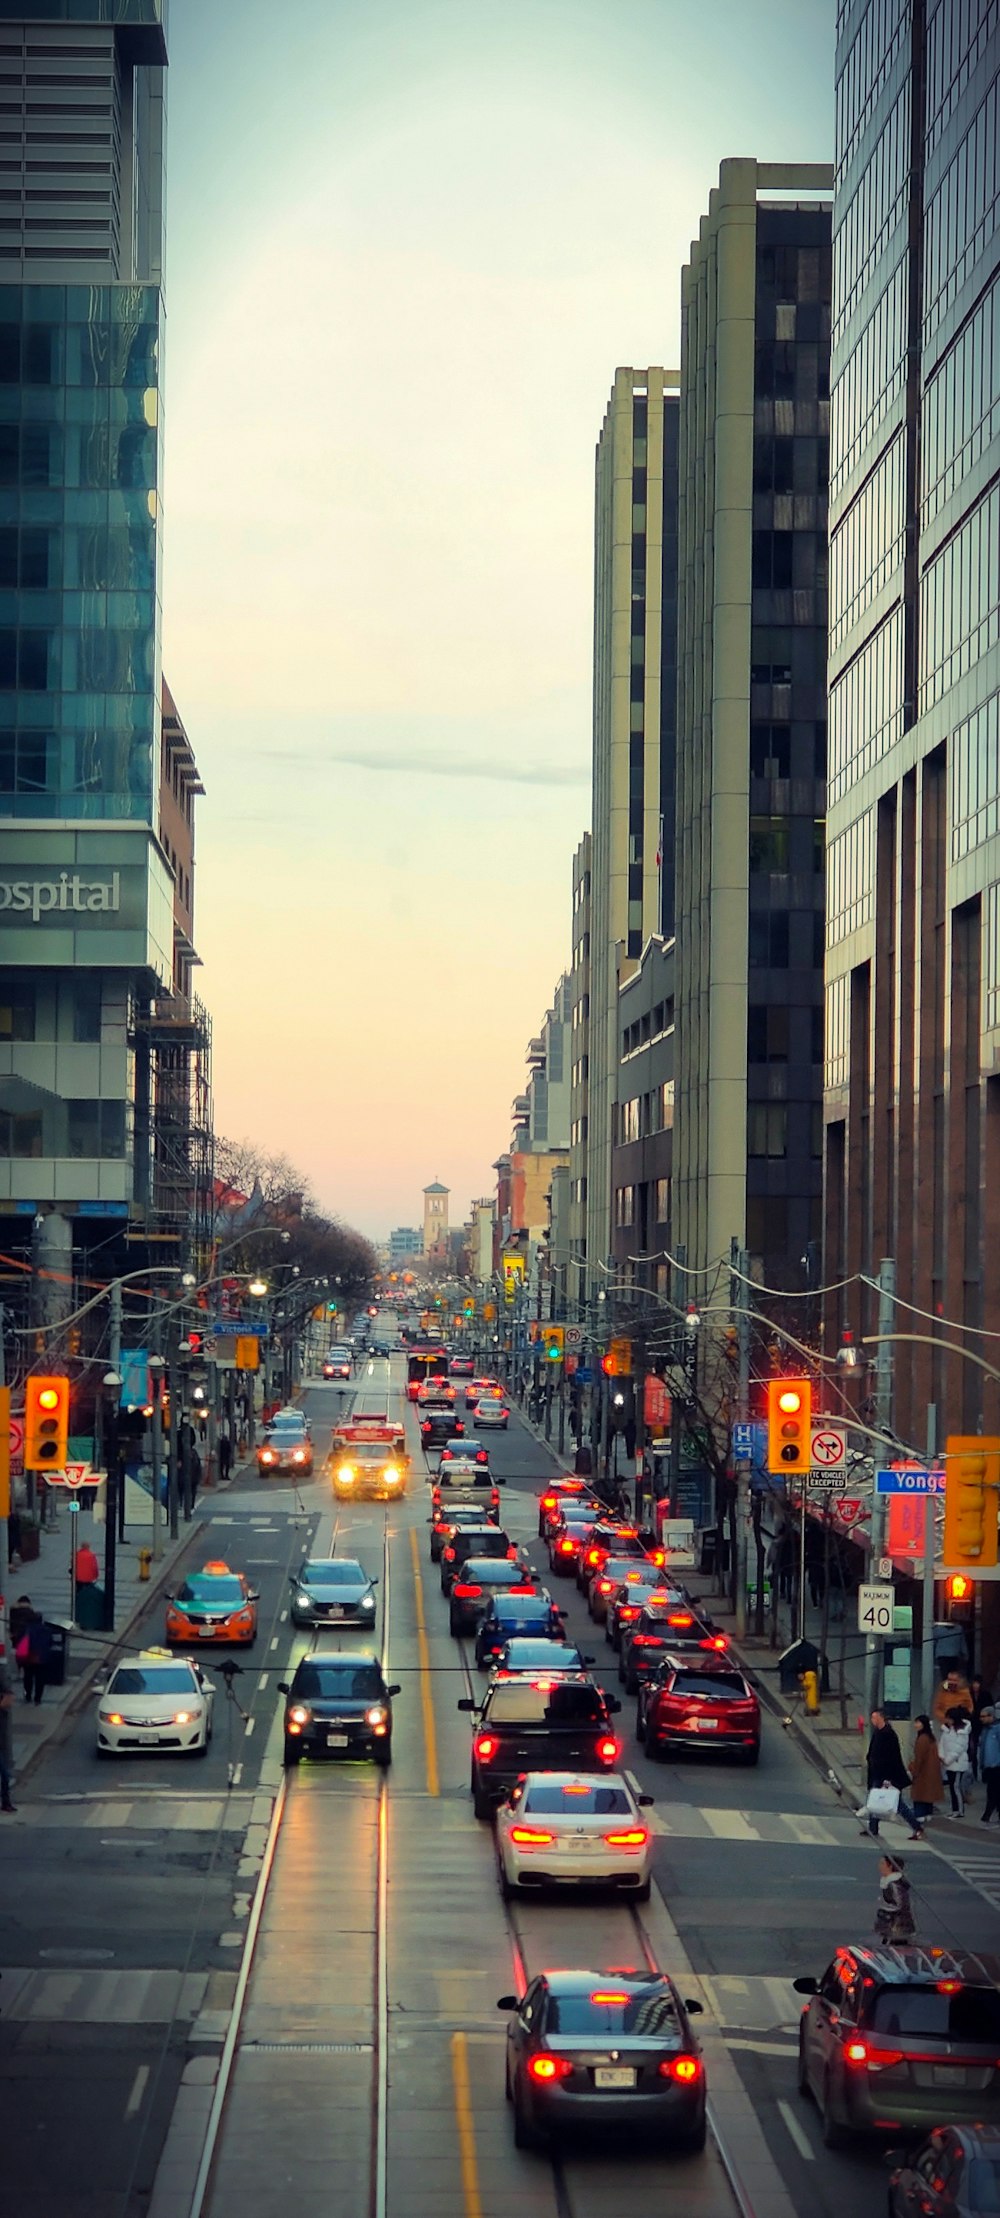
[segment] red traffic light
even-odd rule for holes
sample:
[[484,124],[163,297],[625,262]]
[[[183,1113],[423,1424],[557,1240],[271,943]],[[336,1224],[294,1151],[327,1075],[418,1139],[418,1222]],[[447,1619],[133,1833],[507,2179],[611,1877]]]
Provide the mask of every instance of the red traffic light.
[[950,1602],[964,1602],[972,1599],[974,1588],[974,1583],[971,1577],[963,1573],[954,1573],[947,1580],[947,1595]]
[[601,1367],[604,1374],[609,1376],[614,1374],[615,1368],[615,1358],[610,1354],[605,1354],[601,1360]]

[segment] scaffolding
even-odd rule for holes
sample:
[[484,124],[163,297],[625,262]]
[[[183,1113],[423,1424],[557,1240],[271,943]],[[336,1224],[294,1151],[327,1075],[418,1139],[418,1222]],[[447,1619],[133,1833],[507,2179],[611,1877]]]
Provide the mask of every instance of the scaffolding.
[[165,991],[135,1010],[130,1037],[135,1057],[135,1211],[145,1223],[147,1237],[160,1245],[174,1240],[192,1269],[207,1263],[211,1250],[214,1170],[211,1083],[212,1028],[210,1016],[198,996]]

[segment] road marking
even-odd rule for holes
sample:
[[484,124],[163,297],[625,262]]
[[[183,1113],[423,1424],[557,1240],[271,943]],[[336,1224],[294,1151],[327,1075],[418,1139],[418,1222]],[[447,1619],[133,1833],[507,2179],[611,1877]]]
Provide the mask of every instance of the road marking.
[[280,1621],[283,1623],[287,1621],[288,1617],[288,1609],[283,1609],[280,1614]]
[[265,1672],[260,1675],[258,1682],[258,1691],[263,1691],[267,1687],[268,1681],[268,1674]]
[[278,1636],[273,1636],[270,1642],[270,1648],[273,1652],[278,1646]]
[[150,2066],[143,2064],[137,2068],[135,2076],[125,2109],[124,2115],[126,2120],[135,2116],[141,2106],[150,2074]]
[[468,2064],[468,2046],[465,2032],[455,2032],[451,2039],[451,2055],[454,2101],[458,2132],[462,2183],[466,2218],[483,2218]]
[[435,1725],[431,1689],[431,1669],[424,1608],[417,1528],[412,1526],[410,1533],[411,1549],[415,1594],[415,1607],[427,1784],[427,1793],[436,1798],[440,1791]]
[[233,1788],[237,1788],[241,1782],[243,1770],[243,1764],[241,1760],[233,1768],[231,1784]]
[[776,2105],[792,2141],[800,2156],[809,2161],[815,2161],[815,2152],[803,2128],[787,2100],[779,2099]]
[[256,1720],[252,1717],[247,1719],[245,1726],[245,1737],[250,1737],[254,1730]]

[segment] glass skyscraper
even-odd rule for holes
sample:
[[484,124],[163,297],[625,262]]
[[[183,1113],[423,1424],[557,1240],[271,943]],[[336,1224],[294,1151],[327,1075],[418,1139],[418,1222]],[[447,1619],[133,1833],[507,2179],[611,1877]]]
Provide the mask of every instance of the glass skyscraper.
[[[897,1326],[928,1338],[895,1346],[896,1425],[906,1438],[923,1442],[927,1404],[936,1407],[939,1431],[998,1430],[998,1391],[977,1364],[950,1359],[931,1343],[945,1326],[1000,1333],[1000,246],[1000,23],[987,0],[853,0],[838,11],[832,340],[828,885],[826,976],[826,1280],[839,1280],[893,1257],[905,1312]],[[833,1297],[829,1320],[874,1328],[874,1296],[855,1308]]]

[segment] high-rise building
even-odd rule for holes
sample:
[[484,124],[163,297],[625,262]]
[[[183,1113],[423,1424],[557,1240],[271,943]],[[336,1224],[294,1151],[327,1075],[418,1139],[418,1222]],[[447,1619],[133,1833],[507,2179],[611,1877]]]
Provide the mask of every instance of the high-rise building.
[[[68,1255],[100,1240],[105,1272],[122,1268],[107,1220],[133,1240],[132,1261],[171,1261],[185,1247],[207,1172],[207,1025],[192,996],[191,873],[194,796],[201,790],[190,746],[171,702],[164,718],[160,644],[162,443],[161,389],[165,34],[159,0],[0,0],[0,609],[0,1211],[14,1220],[47,1220],[46,1253]],[[192,1111],[199,1123],[193,1161],[184,1129]]]
[[392,1269],[405,1268],[423,1254],[423,1233],[418,1227],[399,1227],[392,1230],[389,1237],[388,1252],[388,1262]]
[[585,1225],[586,1256],[593,1289],[611,1247],[611,1167],[613,1116],[618,1070],[618,987],[639,962],[645,941],[673,917],[664,838],[673,821],[675,689],[673,683],[677,545],[675,524],[678,426],[677,374],[651,369],[618,369],[596,452],[592,816],[586,1174]]
[[[894,1346],[897,1430],[922,1445],[928,1404],[936,1407],[939,1431],[1000,1430],[997,1385],[976,1362],[951,1360],[928,1340],[1000,1331],[1000,255],[997,203],[1000,132],[1000,32],[996,8],[953,0],[875,0],[840,10],[837,52],[831,479],[829,853],[826,1054],[826,1278],[838,1279],[895,1259],[900,1329],[928,1336]],[[878,1329],[864,1289],[833,1304],[832,1322]]]
[[676,1111],[673,1164],[673,1232],[691,1267],[703,1268],[729,1252],[732,1237],[762,1260],[768,1284],[798,1288],[821,1227],[822,1018],[826,716],[826,563],[832,171],[824,165],[780,166],[726,160],[683,275],[679,519],[676,855]]
[[570,1129],[567,1297],[571,1315],[585,1301],[587,1194],[587,1160],[589,1124],[590,964],[591,942],[592,834],[586,831],[575,852],[572,871],[571,1046]]

